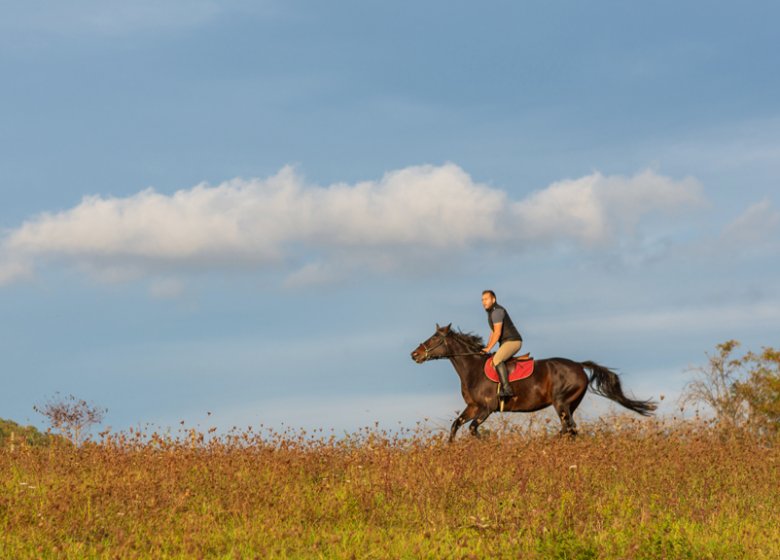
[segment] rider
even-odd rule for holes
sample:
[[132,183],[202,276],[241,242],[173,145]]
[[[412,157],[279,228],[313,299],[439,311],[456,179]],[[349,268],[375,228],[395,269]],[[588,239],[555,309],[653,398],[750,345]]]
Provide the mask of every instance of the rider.
[[495,293],[491,290],[484,290],[482,294],[482,304],[487,313],[488,322],[492,332],[488,343],[482,352],[489,353],[491,348],[499,341],[499,347],[492,359],[493,364],[500,378],[501,386],[499,398],[512,397],[514,394],[508,380],[508,375],[505,362],[519,351],[522,346],[522,337],[512,321],[506,309],[497,303]]

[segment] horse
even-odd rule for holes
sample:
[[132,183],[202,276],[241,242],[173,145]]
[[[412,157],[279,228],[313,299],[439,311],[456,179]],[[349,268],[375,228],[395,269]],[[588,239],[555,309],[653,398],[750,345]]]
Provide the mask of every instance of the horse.
[[[618,374],[592,361],[578,362],[569,359],[556,357],[535,361],[533,374],[529,377],[511,383],[514,396],[504,400],[502,411],[511,412],[534,412],[552,405],[561,421],[561,435],[577,436],[577,428],[572,416],[589,386],[594,393],[612,400],[642,416],[651,416],[658,405],[650,400],[633,400],[624,394]],[[477,335],[451,330],[451,324],[441,327],[437,324],[435,333],[411,352],[412,359],[419,364],[432,360],[449,359],[460,378],[462,396],[467,406],[452,424],[449,437],[451,443],[462,424],[472,421],[469,428],[472,436],[479,436],[478,428],[501,404],[498,399],[496,383],[487,378],[483,369],[489,356],[483,352],[484,340]],[[586,373],[585,368],[591,371],[590,379]]]

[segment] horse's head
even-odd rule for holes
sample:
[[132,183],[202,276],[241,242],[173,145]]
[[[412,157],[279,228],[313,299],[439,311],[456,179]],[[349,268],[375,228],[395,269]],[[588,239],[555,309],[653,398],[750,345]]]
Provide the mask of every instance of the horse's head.
[[440,359],[446,357],[449,352],[447,341],[451,333],[451,323],[445,326],[436,325],[436,329],[433,335],[419,345],[416,349],[411,352],[411,356],[414,361],[418,363],[422,363],[429,360],[436,359]]

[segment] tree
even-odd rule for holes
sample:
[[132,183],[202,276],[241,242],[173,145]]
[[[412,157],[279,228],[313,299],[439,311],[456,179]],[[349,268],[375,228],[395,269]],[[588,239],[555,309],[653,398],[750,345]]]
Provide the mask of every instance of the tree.
[[734,384],[734,394],[747,405],[749,422],[757,430],[764,433],[780,433],[780,351],[766,347],[758,354],[751,352],[747,353],[742,361],[747,368],[747,378]]
[[704,366],[693,367],[688,370],[694,373],[695,379],[687,384],[683,391],[681,400],[683,404],[704,404],[711,408],[720,423],[730,426],[738,426],[745,415],[745,408],[743,400],[735,394],[733,387],[741,376],[742,360],[732,357],[732,353],[741,344],[735,340],[730,340],[716,345],[717,353],[713,355],[707,353],[708,363]]
[[52,429],[64,436],[75,445],[80,445],[85,435],[92,426],[101,423],[107,410],[77,398],[71,394],[66,397],[61,397],[59,393],[55,393],[55,395],[41,405],[35,405],[33,409],[47,418]]
[[763,434],[780,433],[780,351],[769,347],[764,347],[760,353],[748,352],[743,357],[734,357],[733,353],[740,344],[737,340],[729,340],[716,346],[717,354],[706,354],[709,362],[704,366],[695,367],[688,370],[694,372],[695,378],[683,390],[682,403],[704,404],[712,409],[718,422],[726,426],[744,426]]

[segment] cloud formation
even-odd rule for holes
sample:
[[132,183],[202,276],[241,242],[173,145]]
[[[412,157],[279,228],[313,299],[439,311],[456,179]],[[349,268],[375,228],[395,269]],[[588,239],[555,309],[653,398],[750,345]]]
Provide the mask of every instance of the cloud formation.
[[0,286],[13,282],[31,275],[32,271],[26,263],[7,257],[3,261],[3,257],[0,257]]
[[463,169],[452,163],[439,166],[415,166],[387,173],[381,180],[325,186],[310,185],[290,166],[268,179],[236,179],[214,186],[203,184],[168,195],[148,189],[126,198],[88,196],[72,209],[36,215],[5,235],[0,252],[0,282],[13,280],[39,261],[57,261],[78,265],[104,277],[119,278],[167,269],[209,269],[217,267],[292,268],[302,261],[312,261],[290,277],[291,285],[304,284],[331,274],[334,261],[360,261],[377,270],[404,253],[453,254],[489,243],[508,245],[572,243],[588,247],[608,244],[633,233],[644,217],[657,213],[669,215],[702,203],[702,187],[693,179],[674,180],[647,170],[631,177],[593,174],[577,179],[558,182],[521,200],[512,200],[505,191],[474,181]]
[[750,206],[740,215],[726,226],[723,231],[722,240],[727,243],[738,246],[747,247],[761,247],[769,245],[777,245],[777,234],[780,230],[780,210],[775,209],[767,198]]
[[578,179],[557,182],[523,200],[513,204],[513,212],[520,220],[520,237],[527,240],[552,241],[570,240],[586,245],[612,242],[620,235],[633,233],[643,217],[657,213],[672,215],[699,205],[704,201],[701,185],[692,178],[676,181],[647,170],[631,177],[619,176],[605,176],[597,172]]

